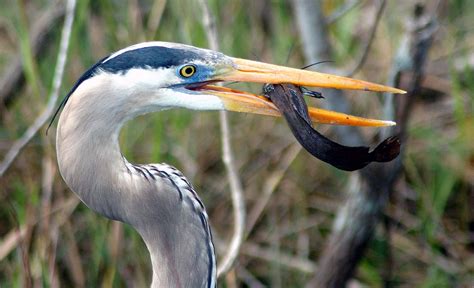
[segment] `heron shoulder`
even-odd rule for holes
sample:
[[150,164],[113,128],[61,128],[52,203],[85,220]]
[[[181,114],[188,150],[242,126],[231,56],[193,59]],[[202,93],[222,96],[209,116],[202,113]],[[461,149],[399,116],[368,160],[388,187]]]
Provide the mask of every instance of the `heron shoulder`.
[[209,219],[204,205],[191,184],[181,172],[176,168],[165,163],[157,164],[150,164],[140,165],[128,163],[127,166],[129,173],[132,173],[150,183],[159,181],[162,184],[168,185],[169,189],[166,189],[166,193],[176,193],[176,197],[179,197],[179,201],[189,208],[196,217],[206,238],[205,240],[207,249],[206,251],[208,262],[208,272],[207,283],[208,287],[216,287],[216,273],[217,269],[215,251],[212,235],[209,223]]
[[127,163],[127,168],[131,174],[132,173],[146,181],[150,182],[157,181],[163,182],[173,188],[168,190],[176,193],[180,200],[186,204],[191,205],[194,210],[205,214],[206,220],[208,219],[205,207],[191,183],[187,179],[178,169],[166,163],[154,164],[137,164]]

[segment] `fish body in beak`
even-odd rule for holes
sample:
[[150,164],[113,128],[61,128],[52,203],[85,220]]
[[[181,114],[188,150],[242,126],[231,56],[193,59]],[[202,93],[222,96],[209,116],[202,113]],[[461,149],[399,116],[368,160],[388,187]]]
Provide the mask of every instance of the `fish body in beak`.
[[393,160],[399,155],[400,149],[400,139],[396,136],[390,137],[381,142],[372,152],[369,147],[362,146],[354,147],[345,146],[337,143],[327,138],[314,129],[312,123],[301,89],[293,84],[266,84],[264,87],[264,95],[268,96],[281,112],[298,142],[310,153],[317,158],[341,170],[351,171],[360,169],[372,162],[387,162]]

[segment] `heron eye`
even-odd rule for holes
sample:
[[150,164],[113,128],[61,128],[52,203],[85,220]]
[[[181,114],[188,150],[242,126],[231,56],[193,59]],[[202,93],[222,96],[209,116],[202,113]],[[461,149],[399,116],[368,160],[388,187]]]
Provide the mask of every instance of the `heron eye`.
[[187,78],[192,76],[196,71],[196,67],[193,65],[185,65],[187,66],[183,66],[180,70],[180,75],[183,77]]

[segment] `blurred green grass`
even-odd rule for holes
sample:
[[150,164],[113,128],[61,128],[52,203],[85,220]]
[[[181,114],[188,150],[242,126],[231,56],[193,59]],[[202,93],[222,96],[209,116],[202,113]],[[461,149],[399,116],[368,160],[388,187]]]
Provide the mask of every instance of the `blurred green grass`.
[[[398,287],[431,287],[468,286],[473,283],[473,238],[474,172],[473,66],[457,67],[457,63],[473,56],[471,20],[474,16],[473,1],[447,1],[447,12],[430,58],[435,59],[440,55],[451,55],[429,73],[446,77],[452,86],[447,95],[420,100],[412,121],[402,182],[397,187],[386,216],[393,222],[395,236],[388,240],[381,227],[355,275],[358,281],[370,287],[383,287],[386,262],[392,261],[391,285]],[[62,181],[56,170],[52,198],[45,197],[42,184],[44,158],[54,157],[54,130],[47,137],[43,130],[27,147],[0,182],[0,247],[4,247],[8,235],[20,226],[27,230],[26,235],[0,263],[0,287],[18,287],[26,285],[28,270],[35,286],[99,286],[147,286],[151,278],[148,254],[142,241],[130,227],[124,226],[116,238],[111,236],[115,224],[102,218],[80,203],[71,213],[64,215],[67,200],[75,197]],[[247,241],[271,250],[277,259],[270,261],[243,253],[239,258],[237,271],[244,269],[266,286],[302,287],[311,275],[278,262],[278,252],[290,253],[297,259],[317,259],[331,230],[332,219],[344,196],[343,192],[349,180],[348,175],[312,159],[303,150],[288,168],[263,215]],[[131,162],[144,163],[167,162],[179,168],[189,177],[208,209],[216,239],[228,239],[232,223],[228,185],[220,158],[219,126],[217,113],[176,110],[141,117],[127,124],[119,137],[123,153]],[[207,47],[205,32],[201,24],[201,11],[195,0],[167,1],[158,28],[149,27],[150,15],[156,4],[152,1],[78,1],[65,77],[61,90],[64,96],[85,69],[107,54],[134,43],[149,40],[172,41]],[[0,155],[4,155],[10,146],[34,120],[46,102],[58,50],[61,22],[57,22],[46,43],[47,49],[38,57],[34,57],[28,39],[32,24],[52,1],[18,1],[4,3],[0,16],[8,39],[0,40],[0,59],[9,59],[21,53],[27,82],[16,92],[15,100],[6,107],[1,107]],[[305,66],[290,1],[211,1],[211,8],[216,17],[222,53],[297,67]],[[231,114],[232,140],[249,210],[256,203],[267,180],[294,139],[282,120],[246,115]],[[410,1],[389,2],[368,61],[357,77],[383,82],[389,70],[394,53],[402,36],[404,22],[413,7]],[[341,68],[354,61],[369,29],[365,14],[375,4],[367,0],[330,25],[330,34],[336,48],[333,59]],[[352,99],[359,114],[370,113],[381,116],[381,106],[377,103],[369,107],[364,101],[376,96]],[[306,228],[284,235],[285,229],[313,219],[319,220]],[[325,1],[325,13],[330,14],[346,1]],[[112,245],[119,245],[118,256],[114,256]],[[260,86],[243,87],[258,93]],[[222,288],[231,285],[221,280]],[[70,254],[76,248],[79,257]],[[2,65],[8,65],[8,60],[1,60]]]

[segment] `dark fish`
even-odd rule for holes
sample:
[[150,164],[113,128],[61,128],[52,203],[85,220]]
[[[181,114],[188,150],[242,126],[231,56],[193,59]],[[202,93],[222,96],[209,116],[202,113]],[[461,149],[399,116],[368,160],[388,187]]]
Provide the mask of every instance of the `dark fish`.
[[285,118],[295,137],[302,146],[315,157],[342,170],[351,171],[360,169],[372,162],[387,162],[394,159],[399,155],[400,149],[400,139],[396,136],[390,137],[381,142],[372,152],[369,147],[362,146],[354,147],[345,146],[337,143],[327,138],[314,129],[308,113],[308,109],[303,97],[308,94],[306,91],[312,92],[316,95],[322,97],[320,93],[309,90],[305,90],[292,84],[266,84],[263,89],[264,95],[269,98],[278,108]]

